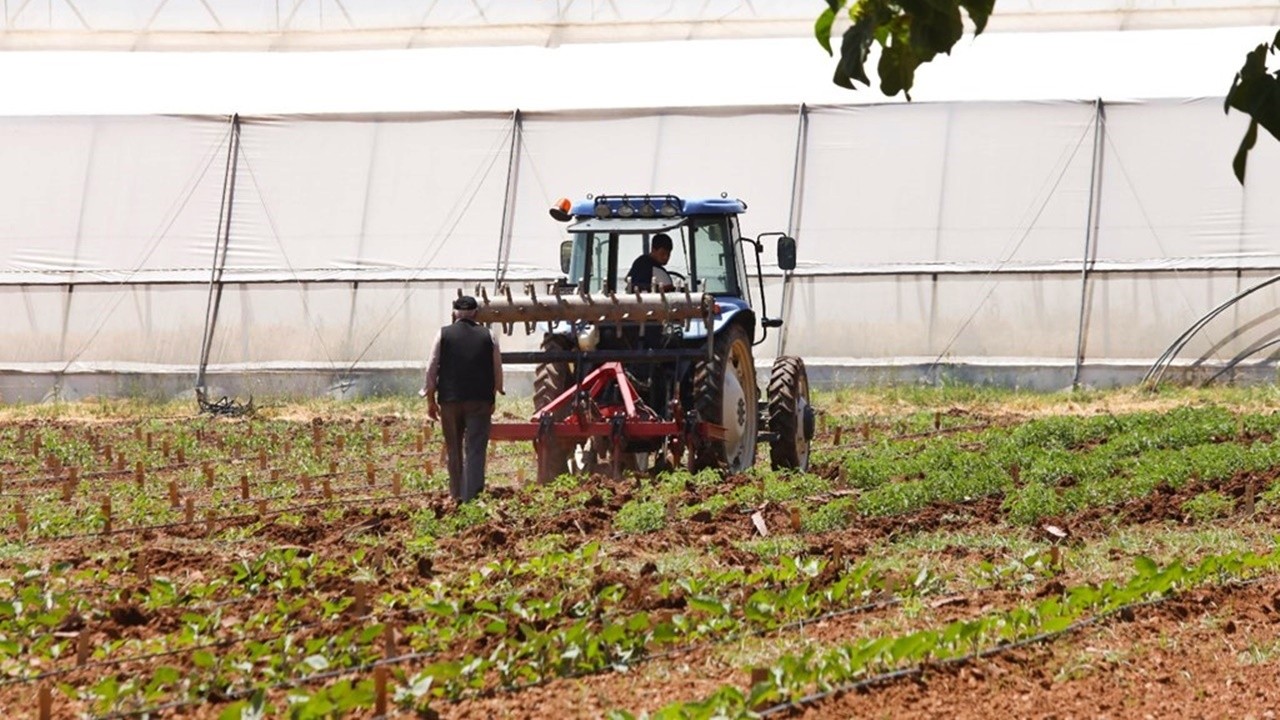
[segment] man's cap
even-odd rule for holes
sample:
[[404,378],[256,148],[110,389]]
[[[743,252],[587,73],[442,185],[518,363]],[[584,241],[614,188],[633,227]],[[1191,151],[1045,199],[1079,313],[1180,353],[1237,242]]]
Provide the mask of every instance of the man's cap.
[[454,301],[452,306],[454,310],[465,311],[478,310],[478,301],[472,296],[461,296]]

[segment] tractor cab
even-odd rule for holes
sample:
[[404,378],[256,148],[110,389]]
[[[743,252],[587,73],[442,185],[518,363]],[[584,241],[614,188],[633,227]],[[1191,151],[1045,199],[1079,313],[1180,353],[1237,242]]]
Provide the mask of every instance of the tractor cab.
[[[569,239],[561,243],[562,289],[580,293],[632,293],[637,290],[628,274],[636,259],[651,253],[653,238],[660,234],[670,237],[673,245],[669,261],[656,273],[653,287],[645,290],[712,295],[721,309],[716,321],[726,323],[741,311],[751,336],[757,336],[756,313],[752,310],[754,293],[761,308],[760,334],[753,344],[762,343],[769,328],[779,327],[782,321],[768,318],[763,313],[764,294],[760,266],[761,241],[742,237],[737,216],[746,211],[746,202],[725,197],[685,200],[673,195],[613,196],[601,195],[571,205],[566,199],[552,209],[552,216],[568,224]],[[795,268],[795,240],[780,233],[771,233],[778,236],[779,267],[788,271]],[[743,246],[750,245],[755,254],[757,288],[753,292]],[[706,328],[698,326],[684,336],[690,339],[705,338]]]

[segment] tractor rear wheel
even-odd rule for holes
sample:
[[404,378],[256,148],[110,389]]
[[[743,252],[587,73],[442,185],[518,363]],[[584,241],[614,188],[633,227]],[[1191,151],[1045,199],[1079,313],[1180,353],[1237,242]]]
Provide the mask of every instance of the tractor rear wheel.
[[[565,392],[573,384],[574,366],[566,360],[537,364],[535,370],[533,399],[535,411],[541,410]],[[543,450],[546,454],[545,463],[539,463],[539,480],[543,483],[569,471],[569,460],[573,454],[574,446],[572,442],[552,439]],[[573,350],[572,341],[566,336],[547,333],[540,348],[547,353]]]
[[784,356],[776,359],[772,368],[768,390],[768,416],[769,430],[775,437],[770,443],[771,464],[774,469],[790,469],[807,470],[812,432],[812,412],[809,400],[809,385],[803,360],[798,357]]
[[734,324],[719,333],[714,339],[713,358],[700,360],[694,366],[691,385],[693,406],[701,420],[723,426],[726,436],[721,440],[705,438],[696,443],[694,461],[695,469],[711,467],[724,469],[732,473],[741,472],[754,465],[758,426],[758,391],[749,334],[741,324]]

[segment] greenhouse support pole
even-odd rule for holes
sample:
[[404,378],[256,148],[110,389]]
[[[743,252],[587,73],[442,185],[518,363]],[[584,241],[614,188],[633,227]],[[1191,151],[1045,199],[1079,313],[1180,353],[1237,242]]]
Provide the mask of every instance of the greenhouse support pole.
[[522,147],[522,112],[517,108],[513,114],[512,127],[512,135],[507,174],[507,181],[504,195],[501,227],[498,252],[498,261],[495,269],[494,292],[497,293],[505,278],[511,249],[515,202],[519,172],[519,160]]
[[1101,199],[1103,152],[1105,136],[1105,111],[1103,102],[1100,98],[1095,101],[1094,136],[1086,233],[1081,272],[1081,290],[1076,349],[1072,380],[1072,389],[1078,389],[1085,355],[1085,337],[1088,306],[1088,272],[1096,251]]
[[228,154],[224,174],[224,182],[210,282],[201,352],[195,386],[198,392],[205,390],[205,379],[223,288],[222,278],[227,258],[240,144],[240,133],[241,125],[239,115],[235,113],[231,120],[231,131]]
[[[793,166],[793,174],[787,232],[788,236],[795,237],[801,218],[807,142],[808,118],[808,107],[803,103],[799,106],[796,145]],[[776,355],[781,357],[785,354],[790,314],[794,291],[793,278],[793,271],[785,271],[783,279],[783,285],[781,293],[779,315],[784,321],[779,333]]]

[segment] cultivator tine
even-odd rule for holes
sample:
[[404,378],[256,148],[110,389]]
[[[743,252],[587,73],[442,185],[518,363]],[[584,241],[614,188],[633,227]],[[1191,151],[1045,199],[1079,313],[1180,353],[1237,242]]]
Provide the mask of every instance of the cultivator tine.
[[624,323],[638,323],[642,332],[648,323],[680,323],[686,326],[694,319],[709,320],[713,310],[713,302],[710,296],[666,292],[621,294],[613,293],[593,294],[581,288],[572,294],[565,294],[553,289],[551,298],[543,299],[529,286],[522,296],[515,296],[508,285],[499,289],[499,297],[492,299],[482,296],[475,321],[491,326],[499,326],[510,336],[515,325],[520,324],[528,334],[534,333],[538,323],[570,322],[586,322],[596,324],[613,323],[619,331]]

